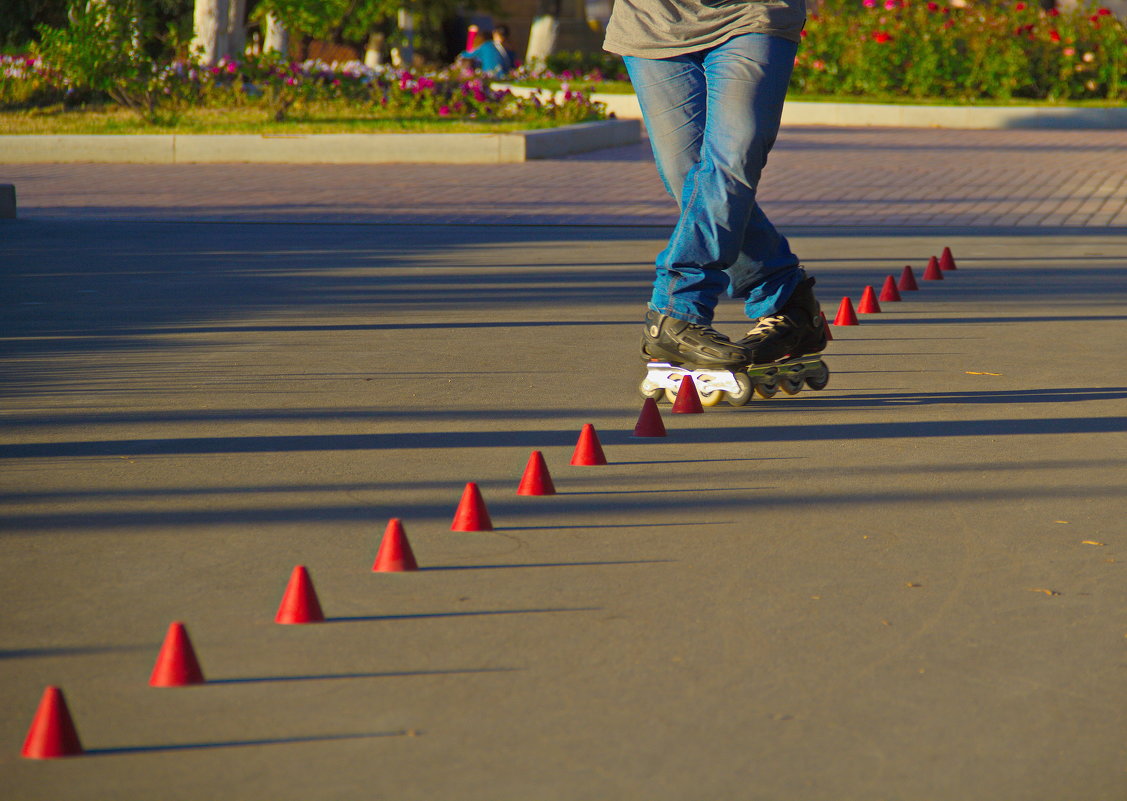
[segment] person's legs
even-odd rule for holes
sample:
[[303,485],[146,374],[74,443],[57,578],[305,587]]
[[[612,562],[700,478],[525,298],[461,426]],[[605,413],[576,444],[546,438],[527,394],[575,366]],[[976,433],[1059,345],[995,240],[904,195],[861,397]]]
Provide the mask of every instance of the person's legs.
[[719,294],[726,289],[735,297],[745,298],[748,314],[757,317],[775,310],[784,302],[801,278],[797,258],[754,201],[759,177],[775,139],[795,51],[794,43],[767,35],[751,34],[737,37],[711,50],[672,59],[626,59],[640,101],[660,174],[668,190],[679,202],[681,214],[667,248],[659,255],[650,309],[701,325],[710,325]]

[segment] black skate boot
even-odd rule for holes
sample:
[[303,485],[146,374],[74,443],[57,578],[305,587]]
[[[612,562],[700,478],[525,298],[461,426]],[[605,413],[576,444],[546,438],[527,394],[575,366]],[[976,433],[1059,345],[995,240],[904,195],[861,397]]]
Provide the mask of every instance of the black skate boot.
[[809,277],[800,282],[784,306],[773,314],[760,318],[755,326],[737,343],[745,348],[748,354],[748,364],[769,364],[796,357],[817,353],[825,349],[827,341],[826,325],[818,302],[813,293],[815,278]]
[[746,364],[749,355],[742,347],[708,326],[695,324],[662,314],[653,310],[647,310],[641,348],[643,360],[659,360],[699,367],[729,368]]

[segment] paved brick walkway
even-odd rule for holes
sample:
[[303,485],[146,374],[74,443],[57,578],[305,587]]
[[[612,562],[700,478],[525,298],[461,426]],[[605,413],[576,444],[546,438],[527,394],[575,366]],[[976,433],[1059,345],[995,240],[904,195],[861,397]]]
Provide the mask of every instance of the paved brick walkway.
[[[558,160],[509,165],[347,165],[0,165],[0,181],[16,183],[22,217],[128,219],[338,222],[578,225],[669,225],[673,208],[658,179],[646,144]],[[1127,131],[984,131],[809,127],[785,128],[767,170],[760,195],[767,212],[782,226],[953,226],[971,228],[1026,227],[1127,228]]]

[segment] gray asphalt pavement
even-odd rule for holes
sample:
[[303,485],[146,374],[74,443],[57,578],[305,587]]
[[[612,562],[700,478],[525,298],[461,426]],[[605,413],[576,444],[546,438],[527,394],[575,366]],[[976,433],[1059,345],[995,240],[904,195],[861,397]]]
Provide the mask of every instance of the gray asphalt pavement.
[[[894,165],[911,132],[842,131],[835,182],[823,198],[777,208],[831,318],[839,301],[951,246],[960,268],[851,327],[834,328],[828,389],[665,418],[667,439],[635,440],[638,320],[668,212],[643,152],[513,167],[512,195],[553,205],[505,218],[509,205],[395,205],[376,172],[282,168],[227,169],[66,166],[2,168],[20,194],[20,220],[0,222],[3,368],[0,535],[0,796],[16,799],[648,799],[1114,801],[1127,785],[1125,734],[1127,399],[1127,228],[1119,221],[1117,166],[1104,168],[1103,217],[1020,217],[1023,199],[965,188],[964,205],[983,210],[975,222],[923,222],[929,202]],[[45,685],[62,686],[88,755],[38,763],[18,752]],[[192,688],[152,689],[146,682],[171,621],[185,621],[209,683]],[[308,566],[329,623],[281,627],[272,620],[294,565]],[[1101,161],[1067,135],[1057,157],[1044,139],[1042,172],[1075,171],[1056,213],[1077,200]],[[423,570],[412,574],[372,574],[371,563],[389,517],[401,518]],[[479,483],[497,529],[483,534],[448,530],[465,482]],[[542,449],[559,493],[549,498],[514,494],[531,450]],[[974,163],[936,161],[934,132],[920,131],[913,157],[920,172],[971,175]],[[610,465],[573,468],[568,461],[583,423],[595,424]],[[839,200],[885,193],[905,216],[898,222],[840,211]],[[395,167],[396,180],[437,198],[452,179],[444,170]],[[792,186],[816,186],[832,151],[790,162]],[[1017,146],[976,142],[980,173],[1020,156]],[[641,210],[635,219],[600,225],[612,190]],[[870,153],[889,183],[861,184],[862,155]],[[256,183],[245,205],[218,180]],[[549,192],[534,180],[536,169],[570,177]],[[718,327],[739,332],[738,307],[726,305]],[[294,191],[321,182],[323,197]]]

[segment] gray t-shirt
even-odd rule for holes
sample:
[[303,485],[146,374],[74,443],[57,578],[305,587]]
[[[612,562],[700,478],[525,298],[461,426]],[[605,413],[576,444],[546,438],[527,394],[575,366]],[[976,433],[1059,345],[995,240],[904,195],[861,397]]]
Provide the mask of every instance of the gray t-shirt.
[[604,50],[614,53],[645,58],[666,58],[716,47],[734,36],[749,33],[763,33],[798,42],[805,22],[805,0],[615,0],[604,43]]

